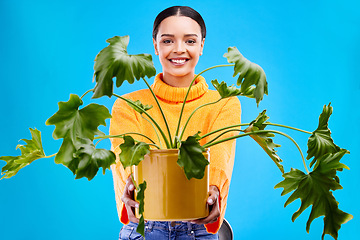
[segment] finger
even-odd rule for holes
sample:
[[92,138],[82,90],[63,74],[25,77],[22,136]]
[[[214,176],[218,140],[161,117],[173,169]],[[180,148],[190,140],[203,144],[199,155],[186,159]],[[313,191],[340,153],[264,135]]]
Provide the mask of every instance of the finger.
[[130,221],[135,223],[139,223],[139,219],[134,215],[133,208],[127,205],[125,205],[126,209],[127,209],[128,217]]
[[220,208],[217,200],[218,196],[216,195],[211,195],[208,199],[207,203],[211,206],[211,210],[208,216],[205,218],[192,221],[191,221],[192,223],[201,224],[205,224],[209,223],[216,222],[220,216]]
[[126,181],[126,184],[124,190],[123,195],[121,198],[121,199],[124,204],[127,211],[128,218],[131,222],[138,223],[139,221],[138,217],[137,219],[134,213],[135,212],[135,208],[139,208],[139,203],[134,200],[134,193],[135,187],[132,181],[131,177],[130,175]]
[[206,218],[192,221],[190,222],[192,223],[200,225],[212,223],[218,221],[218,217],[213,219]]
[[216,211],[212,211],[209,215],[208,217],[201,219],[191,221],[192,223],[199,224],[206,224],[214,222],[216,222],[220,216],[220,212]]
[[135,187],[132,181],[131,177],[130,177],[126,180],[126,184],[125,186],[126,192],[130,195],[131,195],[135,188]]
[[201,219],[190,221],[192,223],[200,225],[211,223],[215,222],[219,219],[217,218],[211,219],[207,217],[208,218]]
[[209,223],[216,222],[220,216],[219,206],[218,208],[218,206],[214,206],[211,211],[209,215],[205,218],[191,221],[192,223],[201,224],[205,224]]
[[211,223],[216,222],[218,219],[220,217],[216,215],[214,218],[214,216],[210,216],[210,214],[208,217],[201,219],[191,221],[191,223],[194,223],[199,225]]
[[130,195],[132,195],[135,188],[134,184],[130,183],[127,188],[127,193]]
[[124,196],[121,198],[122,202],[126,205],[124,206],[128,206],[134,208],[139,208],[139,203],[132,199],[125,196]]
[[214,203],[216,203],[218,199],[219,195],[217,191],[211,190],[209,192],[210,196],[208,197],[207,202],[210,205],[214,205]]
[[212,184],[209,188],[209,193],[211,194],[216,193],[218,196],[220,193],[220,192],[217,186],[213,185]]
[[125,193],[124,195],[121,199],[124,203],[125,206],[127,210],[128,219],[132,222],[138,223],[139,221],[138,217],[137,219],[134,213],[135,212],[135,208],[139,208],[139,203],[130,198],[125,196]]
[[213,204],[217,202],[217,196],[216,195],[212,195],[207,199],[207,203],[210,205],[215,205]]

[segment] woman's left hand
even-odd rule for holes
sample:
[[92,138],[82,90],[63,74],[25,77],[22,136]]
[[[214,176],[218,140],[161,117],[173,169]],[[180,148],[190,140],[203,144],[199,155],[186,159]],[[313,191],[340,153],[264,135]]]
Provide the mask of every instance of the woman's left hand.
[[210,212],[208,216],[205,218],[194,220],[191,221],[191,223],[200,224],[207,224],[209,223],[216,222],[220,216],[220,211],[219,200],[219,191],[217,187],[213,185],[209,187],[209,193],[210,195],[207,200],[207,204],[209,205]]

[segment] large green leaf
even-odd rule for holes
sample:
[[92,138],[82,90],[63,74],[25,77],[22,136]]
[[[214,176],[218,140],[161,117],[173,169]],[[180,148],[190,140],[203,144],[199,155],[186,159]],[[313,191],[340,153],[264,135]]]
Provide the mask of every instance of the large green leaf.
[[198,140],[200,135],[198,133],[193,136],[189,136],[185,141],[182,141],[179,150],[178,165],[183,168],[186,176],[189,179],[193,178],[202,179],[204,176],[205,167],[209,164],[209,161],[204,157],[203,153],[206,149],[200,145]]
[[[134,101],[130,99],[127,99],[129,102],[127,102],[130,107],[133,108],[133,109],[141,114],[148,110],[149,110],[154,106],[150,105],[145,105],[140,102],[140,100],[138,100]],[[130,101],[132,103],[129,103]]]
[[112,117],[111,116],[107,108],[104,106],[96,104],[91,104],[79,110],[79,108],[83,103],[79,96],[71,94],[68,102],[59,102],[59,110],[51,117],[46,122],[47,125],[56,125],[53,134],[54,139],[58,139],[63,138],[63,142],[55,158],[55,163],[60,163],[68,167],[74,174],[77,174],[80,167],[80,173],[88,172],[88,175],[79,174],[77,178],[81,175],[85,176],[91,179],[94,171],[94,165],[90,164],[86,164],[80,156],[82,156],[87,159],[89,157],[85,154],[80,154],[81,150],[84,150],[84,141],[86,141],[89,148],[91,148],[92,142],[96,135],[102,135],[103,133],[97,129],[101,125],[106,125],[105,120]]
[[[284,173],[284,169],[282,165],[281,164],[282,160],[276,153],[275,147],[280,147],[280,145],[274,143],[271,137],[274,137],[274,134],[270,133],[253,133],[255,134],[251,134],[251,136],[263,149],[270,157],[274,162],[280,170],[283,174]],[[250,123],[249,127],[248,127],[244,130],[246,133],[251,132],[255,132],[260,130],[264,130],[267,124],[263,124],[270,118],[266,115],[266,110],[264,110],[264,111],[260,113],[256,119]]]
[[0,159],[6,161],[7,163],[2,169],[1,175],[6,174],[1,178],[9,178],[17,174],[19,170],[28,165],[34,161],[41,158],[45,157],[44,151],[42,146],[41,137],[41,132],[36,129],[31,129],[30,127],[30,131],[32,136],[32,140],[24,139],[20,139],[26,143],[26,145],[18,145],[17,148],[21,150],[21,156],[1,156]]
[[139,215],[140,213],[139,223],[137,228],[137,232],[141,234],[141,235],[145,237],[145,231],[144,233],[145,226],[145,222],[143,214],[144,212],[144,206],[145,190],[147,186],[147,184],[145,180],[143,183],[139,184],[139,189],[138,189],[136,198],[139,203]]
[[93,98],[97,98],[106,95],[111,97],[113,92],[113,83],[112,78],[116,76],[116,86],[119,88],[126,79],[130,84],[134,83],[135,78],[138,80],[146,76],[149,78],[155,75],[156,71],[150,54],[129,55],[127,52],[127,46],[129,42],[129,36],[115,36],[115,37],[108,39],[109,46],[100,51],[96,57],[94,67],[94,77],[96,81]]
[[92,141],[88,139],[79,139],[79,148],[75,154],[74,157],[78,159],[78,165],[76,169],[76,180],[83,177],[87,177],[89,181],[96,175],[100,167],[104,168],[103,169],[103,175],[106,169],[110,169],[110,165],[115,163],[116,156],[112,151],[104,149],[96,149]]
[[219,83],[216,78],[215,80],[212,80],[211,82],[215,88],[219,93],[221,97],[222,98],[226,98],[234,96],[244,95],[248,94],[252,95],[252,91],[251,93],[243,93],[241,90],[241,89],[236,88],[234,85],[230,86],[229,86],[223,81],[220,83]]
[[121,152],[119,155],[120,161],[122,164],[124,168],[135,165],[137,165],[143,160],[145,155],[149,153],[150,153],[149,146],[148,144],[143,142],[139,142],[135,143],[135,140],[130,136],[124,136],[124,141],[125,142],[120,145]]
[[322,238],[327,234],[331,235],[334,239],[337,239],[339,230],[342,224],[352,219],[351,215],[342,211],[338,207],[338,203],[332,193],[333,190],[342,189],[342,188],[337,179],[336,173],[338,169],[349,168],[340,162],[340,159],[349,151],[343,149],[335,153],[328,153],[319,158],[317,164],[312,172],[306,174],[299,170],[295,169],[291,169],[291,171],[282,175],[285,179],[276,185],[275,188],[284,188],[282,195],[284,195],[294,190],[295,190],[285,203],[285,207],[296,199],[301,198],[301,205],[298,211],[294,212],[292,219],[293,221],[307,208],[312,205],[312,207],[306,227],[308,233],[313,220],[321,216],[324,216],[324,228]]
[[324,105],[323,110],[319,118],[319,122],[318,127],[309,138],[308,143],[307,159],[314,157],[310,165],[311,166],[316,162],[318,158],[322,156],[326,153],[334,153],[339,151],[341,148],[336,145],[331,137],[331,132],[328,126],[328,121],[333,110],[329,102],[328,106]]
[[238,73],[239,75],[237,81],[237,85],[240,86],[241,92],[246,96],[256,99],[257,106],[263,98],[263,94],[268,94],[268,90],[265,72],[263,70],[260,66],[256,64],[251,62],[242,55],[236,47],[229,47],[228,52],[223,55],[226,57],[229,63],[235,63],[234,72],[233,76],[235,77]]

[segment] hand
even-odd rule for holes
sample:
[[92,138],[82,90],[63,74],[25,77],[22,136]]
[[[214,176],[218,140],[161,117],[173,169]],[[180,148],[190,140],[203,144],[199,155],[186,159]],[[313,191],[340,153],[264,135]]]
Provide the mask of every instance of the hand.
[[218,198],[219,200],[219,191],[217,187],[212,185],[209,189],[209,193],[210,195],[207,200],[207,204],[209,205],[210,212],[208,216],[205,218],[195,220],[191,221],[191,223],[200,224],[206,224],[214,222],[216,222],[220,216],[220,208]]
[[124,190],[123,195],[121,199],[125,206],[127,211],[128,217],[128,218],[131,222],[138,223],[139,223],[139,219],[135,217],[135,213],[134,212],[135,208],[139,208],[139,203],[134,200],[134,193],[135,187],[132,181],[131,177],[130,177],[126,180],[126,184]]

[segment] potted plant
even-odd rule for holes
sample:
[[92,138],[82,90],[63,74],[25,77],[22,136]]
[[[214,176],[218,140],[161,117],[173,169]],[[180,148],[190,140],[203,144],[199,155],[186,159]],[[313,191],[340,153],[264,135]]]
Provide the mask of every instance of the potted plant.
[[[285,206],[297,199],[301,198],[301,207],[293,216],[293,221],[306,209],[312,205],[312,207],[306,228],[308,232],[313,219],[324,215],[324,228],[322,238],[327,234],[336,239],[341,225],[351,219],[351,215],[340,210],[332,192],[341,188],[337,172],[349,167],[339,162],[349,151],[336,145],[331,137],[331,133],[328,127],[328,121],[332,111],[330,104],[324,106],[323,111],[320,115],[318,128],[312,132],[269,122],[265,110],[260,113],[252,122],[226,126],[218,130],[202,135],[199,131],[184,139],[184,132],[190,119],[197,110],[203,107],[208,107],[216,102],[207,103],[197,108],[185,122],[184,126],[180,125],[187,96],[184,99],[175,136],[171,135],[169,128],[162,129],[147,111],[153,107],[140,102],[127,99],[113,92],[113,78],[116,77],[116,86],[120,87],[125,80],[130,83],[142,79],[152,92],[151,88],[145,77],[150,78],[156,74],[151,55],[147,54],[129,55],[126,50],[129,40],[129,36],[121,37],[117,36],[107,40],[110,45],[100,51],[95,60],[94,71],[95,87],[81,96],[71,94],[68,102],[59,102],[59,110],[46,121],[46,125],[56,125],[53,134],[54,139],[64,139],[58,153],[49,156],[45,155],[41,141],[41,132],[35,129],[30,129],[32,140],[23,139],[26,145],[18,145],[21,151],[21,156],[1,156],[0,160],[6,161],[6,165],[2,169],[3,178],[9,178],[17,174],[20,169],[28,165],[35,160],[55,156],[55,162],[63,164],[74,173],[76,179],[85,177],[91,180],[102,166],[103,172],[115,162],[115,154],[109,150],[96,148],[98,142],[110,138],[122,138],[124,142],[120,145],[121,151],[119,158],[124,168],[138,166],[151,151],[164,148],[178,152],[176,156],[177,163],[184,172],[187,179],[203,179],[209,162],[204,153],[206,149],[223,142],[247,136],[252,137],[265,151],[278,167],[285,179],[277,184],[275,188],[284,188],[282,195],[293,192],[287,201]],[[104,96],[120,98],[128,103],[131,107],[149,120],[164,143],[166,147],[158,146],[153,139],[138,133],[126,133],[116,136],[106,135],[97,129],[101,125],[105,125],[105,120],[112,117],[109,111],[105,106],[93,103],[83,107],[83,97],[92,92],[95,99]],[[215,80],[211,81],[220,96],[219,101],[232,96],[243,96],[254,98],[258,106],[264,94],[268,94],[266,76],[261,67],[244,58],[235,47],[230,47],[224,55],[229,63],[211,67],[202,71],[198,75],[215,68],[224,67],[234,67],[234,77],[238,75],[237,82],[238,87]],[[285,173],[281,159],[276,153],[275,147],[280,147],[271,140],[277,134],[285,136],[295,144],[301,155],[304,166],[305,172],[295,169]],[[281,127],[303,132],[310,135],[308,142],[307,160],[311,159],[310,168],[311,172],[308,168],[300,147],[289,135],[279,131],[264,129],[269,126]],[[137,194],[136,198],[140,203],[139,211],[140,221],[138,232],[144,234],[144,196],[147,185],[146,181],[140,183],[134,180]],[[240,133],[231,137],[223,137],[227,132],[235,132]],[[148,139],[150,143],[137,141],[138,136]],[[211,139],[204,144],[200,145],[200,140],[206,137]],[[161,105],[157,102],[157,107],[161,110]],[[163,114],[163,119],[166,124],[166,119]],[[246,125],[244,130],[239,128]],[[157,97],[153,94],[156,102]]]

